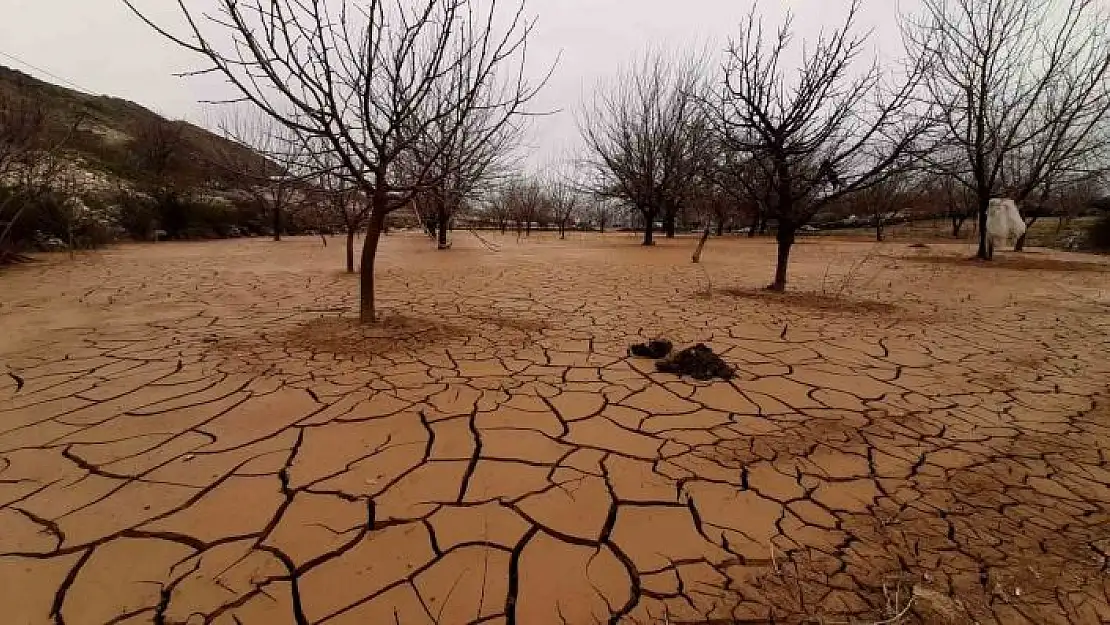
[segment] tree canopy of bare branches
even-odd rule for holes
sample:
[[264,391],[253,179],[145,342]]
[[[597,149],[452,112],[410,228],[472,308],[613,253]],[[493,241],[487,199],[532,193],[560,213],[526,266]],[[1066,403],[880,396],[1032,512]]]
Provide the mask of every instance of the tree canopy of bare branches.
[[[137,8],[135,0],[123,0],[143,21],[180,46],[204,58],[209,65],[200,71],[219,74],[236,89],[236,101],[248,101],[302,138],[306,144],[335,154],[339,173],[369,199],[370,212],[362,256],[359,311],[362,321],[375,321],[373,264],[388,213],[406,205],[417,193],[440,183],[433,167],[406,167],[418,142],[427,139],[434,124],[447,120],[447,137],[452,139],[475,113],[487,114],[486,137],[519,119],[543,82],[531,85],[524,75],[524,59],[533,22],[524,15],[523,4],[503,10],[498,0],[420,0],[411,4],[374,0],[216,0],[217,13],[207,15],[183,0],[175,2],[186,25],[184,32],[172,32]],[[448,142],[439,142],[436,151],[446,149]]]
[[324,168],[313,180],[316,190],[312,199],[326,208],[326,212],[331,219],[337,220],[342,224],[346,237],[346,271],[351,274],[355,272],[354,249],[355,239],[359,231],[365,228],[372,206],[362,191],[357,187],[348,183],[345,178]]
[[852,198],[853,214],[866,214],[871,216],[871,224],[874,228],[876,241],[881,242],[885,240],[886,227],[893,221],[913,210],[931,190],[927,184],[928,178],[919,170],[899,171],[880,183],[862,191],[857,197]]
[[219,126],[226,138],[248,149],[244,151],[228,149],[216,149],[212,165],[223,173],[231,174],[240,181],[256,203],[271,219],[273,241],[280,241],[284,225],[283,217],[296,197],[304,190],[306,180],[316,173],[306,168],[312,162],[308,155],[308,147],[295,132],[277,123],[271,117],[252,112],[228,116]]
[[[435,106],[429,106],[414,118],[414,124],[425,126],[424,132],[416,133],[413,149],[403,162],[404,172],[415,180],[422,176],[429,177],[434,183],[420,188],[413,199],[418,204],[421,217],[429,223],[437,236],[438,249],[448,249],[448,232],[452,219],[468,202],[473,202],[490,191],[506,176],[513,163],[513,152],[520,140],[523,127],[518,120],[504,121],[496,109],[459,110],[449,115],[441,115]],[[467,84],[463,79],[434,85],[432,89],[458,88]],[[431,102],[458,97],[463,94],[440,93]]]
[[504,183],[488,196],[484,206],[483,213],[501,233],[505,234],[513,217],[512,192],[512,185]]
[[599,197],[619,199],[639,213],[644,221],[643,245],[652,245],[655,219],[662,216],[668,225],[668,235],[673,236],[675,216],[689,195],[691,178],[702,166],[708,134],[698,101],[704,87],[704,68],[692,57],[669,57],[665,51],[659,50],[647,54],[636,64],[622,71],[609,85],[599,88],[580,113],[578,123],[586,146],[585,169],[589,175],[588,188]]
[[7,190],[0,199],[0,264],[20,260],[21,256],[8,249],[11,235],[24,212],[34,199],[49,192],[64,170],[64,160],[60,153],[84,119],[83,113],[76,117],[67,133],[57,137],[51,130],[47,113],[41,103],[25,97],[0,93],[0,187]]
[[502,192],[502,200],[508,208],[508,212],[515,224],[518,236],[522,233],[530,237],[533,225],[546,218],[542,213],[548,208],[543,186],[538,182],[522,176],[517,176],[506,184]]
[[1106,167],[1110,138],[1106,129],[1110,98],[1110,11],[1097,0],[924,0],[922,14],[906,24],[906,38],[914,56],[930,59],[926,82],[929,97],[937,106],[943,137],[950,149],[938,151],[930,164],[971,191],[980,225],[979,257],[988,258],[985,223],[989,199],[1002,195],[1022,203],[1030,199],[1039,202],[1056,186],[1072,183]]
[[805,46],[796,75],[788,79],[785,65],[792,38],[792,16],[787,16],[781,29],[768,35],[753,9],[728,47],[723,84],[707,102],[708,115],[723,148],[739,160],[746,160],[758,169],[754,176],[740,178],[752,187],[749,195],[763,199],[770,217],[777,221],[778,262],[771,290],[785,289],[789,256],[796,232],[827,204],[881,182],[915,153],[929,126],[929,116],[912,109],[926,60],[909,67],[900,84],[889,86],[877,62],[859,69],[868,36],[854,31],[862,0],[854,0],[841,25]]
[[589,221],[591,226],[597,228],[600,234],[604,234],[607,227],[614,223],[620,212],[620,206],[616,200],[603,198],[594,198],[588,201],[585,211],[585,216]]
[[767,185],[757,178],[762,174],[762,170],[754,160],[745,154],[724,149],[716,145],[713,154],[714,159],[707,166],[704,173],[708,183],[703,184],[703,192],[713,200],[713,217],[718,221],[718,234],[722,234],[727,222],[736,222],[745,218],[750,219],[749,236],[753,237],[767,229]]
[[545,190],[546,198],[551,212],[559,231],[560,239],[565,239],[566,231],[579,215],[584,204],[582,196],[569,180],[557,178],[547,183]]

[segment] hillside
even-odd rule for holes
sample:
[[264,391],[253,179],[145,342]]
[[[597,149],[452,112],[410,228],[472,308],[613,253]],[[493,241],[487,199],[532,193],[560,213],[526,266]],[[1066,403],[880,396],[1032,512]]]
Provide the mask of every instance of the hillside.
[[[175,240],[272,233],[273,218],[262,196],[267,190],[257,182],[277,172],[277,166],[252,150],[185,121],[169,120],[133,102],[113,97],[90,95],[49,83],[0,65],[0,249],[9,260],[14,250],[57,249],[70,246],[89,247],[125,238],[148,239],[156,236]],[[291,216],[280,225],[284,232],[297,232],[307,227]]]
[[259,162],[255,153],[189,122],[169,120],[133,102],[108,96],[93,96],[42,81],[0,64],[0,100],[22,100],[42,107],[48,121],[50,134],[55,137],[65,136],[79,118],[81,122],[66,144],[66,156],[103,180],[117,179],[137,188],[153,182],[183,187],[193,187],[208,182],[221,182],[233,187],[235,182],[219,164],[230,160]]

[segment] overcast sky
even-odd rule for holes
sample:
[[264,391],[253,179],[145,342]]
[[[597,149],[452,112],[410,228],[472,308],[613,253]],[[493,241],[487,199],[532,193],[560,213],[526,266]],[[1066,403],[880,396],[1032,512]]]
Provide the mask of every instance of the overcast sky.
[[[0,0],[0,62],[52,82],[70,81],[85,91],[131,99],[164,115],[203,124],[216,117],[197,101],[220,96],[221,86],[212,79],[180,79],[172,73],[201,67],[201,61],[163,40],[131,14],[119,0]],[[575,147],[579,138],[573,115],[586,92],[652,45],[672,47],[696,46],[716,55],[751,7],[749,0],[529,0],[527,9],[538,17],[537,29],[530,45],[530,66],[540,71],[559,57],[557,69],[535,108],[562,112],[536,120],[529,136],[528,162],[534,169]],[[770,19],[779,19],[787,8],[795,13],[797,40],[815,37],[822,27],[841,21],[848,0],[762,0],[760,10]],[[897,52],[901,47],[896,18],[900,10],[914,9],[917,0],[865,0],[859,26],[875,29],[874,43],[880,50]],[[171,0],[137,0],[137,5],[160,16],[173,16]],[[212,6],[212,0],[186,0],[191,6]]]

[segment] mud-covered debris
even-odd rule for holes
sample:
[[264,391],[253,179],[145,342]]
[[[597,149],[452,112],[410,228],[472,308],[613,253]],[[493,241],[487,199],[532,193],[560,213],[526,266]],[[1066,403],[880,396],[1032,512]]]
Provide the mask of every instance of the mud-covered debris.
[[658,359],[663,358],[669,355],[673,349],[673,345],[668,339],[657,339],[644,343],[636,344],[629,347],[628,353],[633,356],[644,358]]
[[731,379],[735,374],[735,369],[729,365],[717,355],[706,345],[700,343],[692,347],[679,351],[665,360],[656,363],[656,369],[660,372],[692,377],[698,380],[709,380],[714,378]]
[[965,623],[969,622],[967,607],[960,600],[945,593],[936,591],[916,584],[912,589],[912,602],[911,606],[913,613],[925,622],[941,624],[950,624]]

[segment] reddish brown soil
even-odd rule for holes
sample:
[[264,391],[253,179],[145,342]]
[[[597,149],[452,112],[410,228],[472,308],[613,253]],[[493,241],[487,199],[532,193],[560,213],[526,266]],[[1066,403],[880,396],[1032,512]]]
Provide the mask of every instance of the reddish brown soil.
[[[398,233],[386,237],[379,270],[384,323],[366,328],[352,321],[357,280],[341,274],[342,245],[321,248],[318,239],[126,246],[70,261],[60,257],[2,271],[0,282],[0,622],[23,623],[499,623],[870,622],[1091,624],[1110,621],[1110,364],[1110,267],[1105,260],[1038,251],[1033,262],[1005,253],[995,266],[964,262],[967,246],[810,242],[797,248],[787,297],[759,292],[772,274],[770,242],[711,239],[701,266],[690,265],[691,238],[640,249],[632,236],[493,238],[500,252],[459,233],[451,250],[438,253],[425,237]],[[700,382],[654,372],[653,361],[627,357],[628,344],[664,335],[680,346],[704,342],[738,369],[731,381]]]

